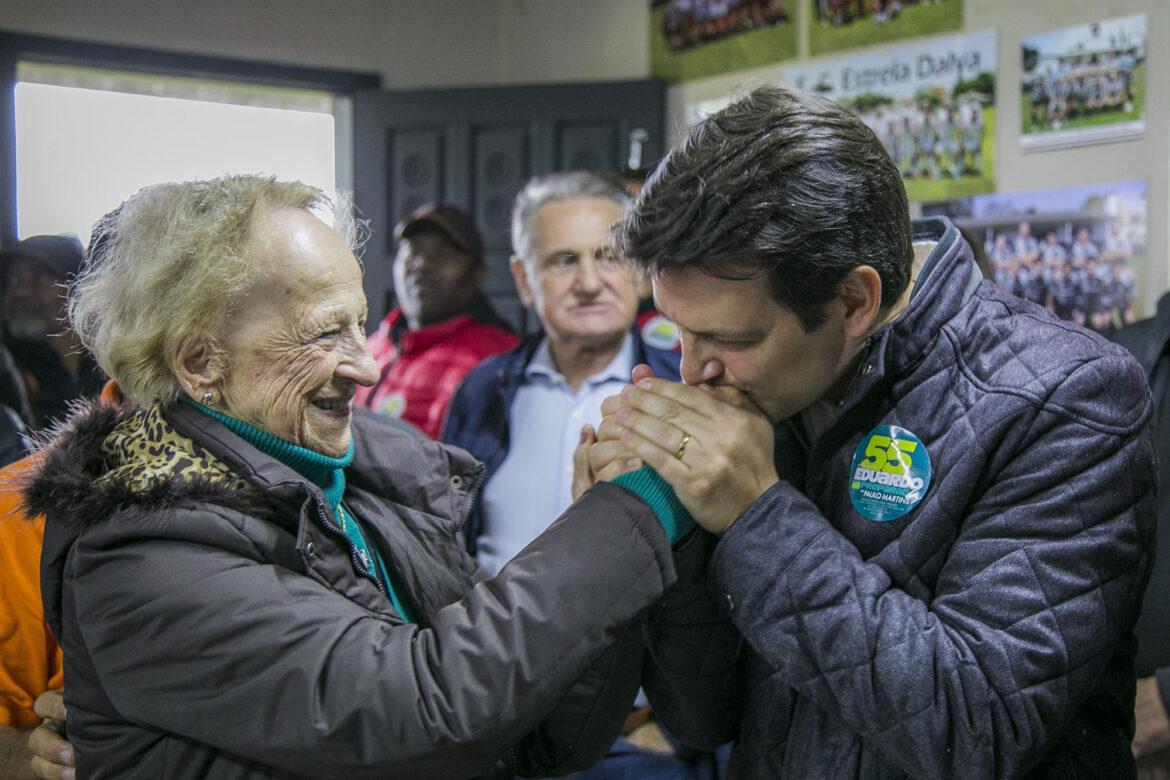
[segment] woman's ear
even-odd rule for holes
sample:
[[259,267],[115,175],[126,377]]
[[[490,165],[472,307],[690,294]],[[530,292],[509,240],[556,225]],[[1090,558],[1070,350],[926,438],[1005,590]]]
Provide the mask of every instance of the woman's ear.
[[218,387],[223,378],[222,374],[221,361],[217,360],[218,349],[211,339],[204,337],[193,337],[186,340],[178,347],[172,360],[172,369],[180,386],[187,395],[193,399],[202,402],[214,397],[218,396]]

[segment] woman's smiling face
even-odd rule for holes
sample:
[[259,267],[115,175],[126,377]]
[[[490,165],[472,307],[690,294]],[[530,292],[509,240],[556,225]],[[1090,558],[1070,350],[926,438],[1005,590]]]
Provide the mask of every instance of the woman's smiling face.
[[228,319],[218,342],[226,357],[226,375],[216,386],[223,400],[215,406],[227,414],[295,444],[332,457],[342,457],[350,445],[351,401],[358,385],[372,385],[379,377],[378,369],[367,348],[364,326],[367,309],[360,267],[341,236],[308,212],[287,207],[259,215],[250,246],[262,268],[260,279]]

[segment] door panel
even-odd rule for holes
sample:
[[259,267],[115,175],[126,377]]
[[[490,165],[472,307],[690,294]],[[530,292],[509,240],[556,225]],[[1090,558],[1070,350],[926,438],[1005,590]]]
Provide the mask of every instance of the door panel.
[[562,122],[558,124],[559,146],[558,162],[559,170],[586,170],[603,173],[616,171],[622,166],[618,154],[618,138],[617,129],[613,123],[604,122],[580,123]]
[[397,92],[373,90],[359,92],[355,99],[355,201],[374,232],[364,257],[371,329],[393,305],[392,261],[396,250],[392,227],[421,203],[441,200],[460,206],[473,216],[484,240],[487,269],[483,291],[500,313],[522,331],[536,328],[535,318],[522,309],[507,265],[511,254],[510,223],[514,194],[533,176],[556,171],[586,169],[601,173],[616,173],[625,161],[631,133],[644,132],[643,159],[656,160],[661,154],[664,85],[656,80],[612,83]]
[[[391,199],[390,205],[391,213],[404,215],[412,212],[419,206],[427,202],[443,200],[445,192],[443,187],[445,156],[444,151],[445,135],[442,128],[424,128],[416,130],[407,130],[387,135],[387,142],[390,147],[388,156],[391,161],[390,171],[398,184],[390,193]],[[386,252],[393,254],[395,250],[392,225],[381,231]]]

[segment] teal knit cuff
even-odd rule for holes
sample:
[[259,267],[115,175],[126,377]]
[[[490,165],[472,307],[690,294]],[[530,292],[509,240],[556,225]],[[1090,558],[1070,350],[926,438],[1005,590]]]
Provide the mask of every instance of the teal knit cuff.
[[645,465],[640,470],[619,475],[612,482],[633,492],[650,505],[664,529],[671,543],[678,543],[696,524],[688,511],[681,503],[672,487],[649,465]]

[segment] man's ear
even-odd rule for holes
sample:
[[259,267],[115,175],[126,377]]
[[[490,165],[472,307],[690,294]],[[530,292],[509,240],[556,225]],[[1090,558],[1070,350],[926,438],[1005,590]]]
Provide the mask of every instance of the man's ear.
[[881,313],[882,283],[878,272],[871,266],[863,265],[852,269],[841,283],[838,296],[842,307],[843,322],[845,335],[850,338],[866,338],[873,327],[880,319]]
[[183,342],[176,350],[172,358],[172,369],[180,386],[187,395],[196,400],[203,399],[208,392],[215,393],[222,379],[222,361],[217,359],[218,349],[212,340],[206,337],[191,337]]
[[535,305],[535,300],[530,287],[527,273],[527,269],[524,262],[520,257],[513,255],[510,261],[510,268],[515,282],[518,295],[524,306],[532,309]]

